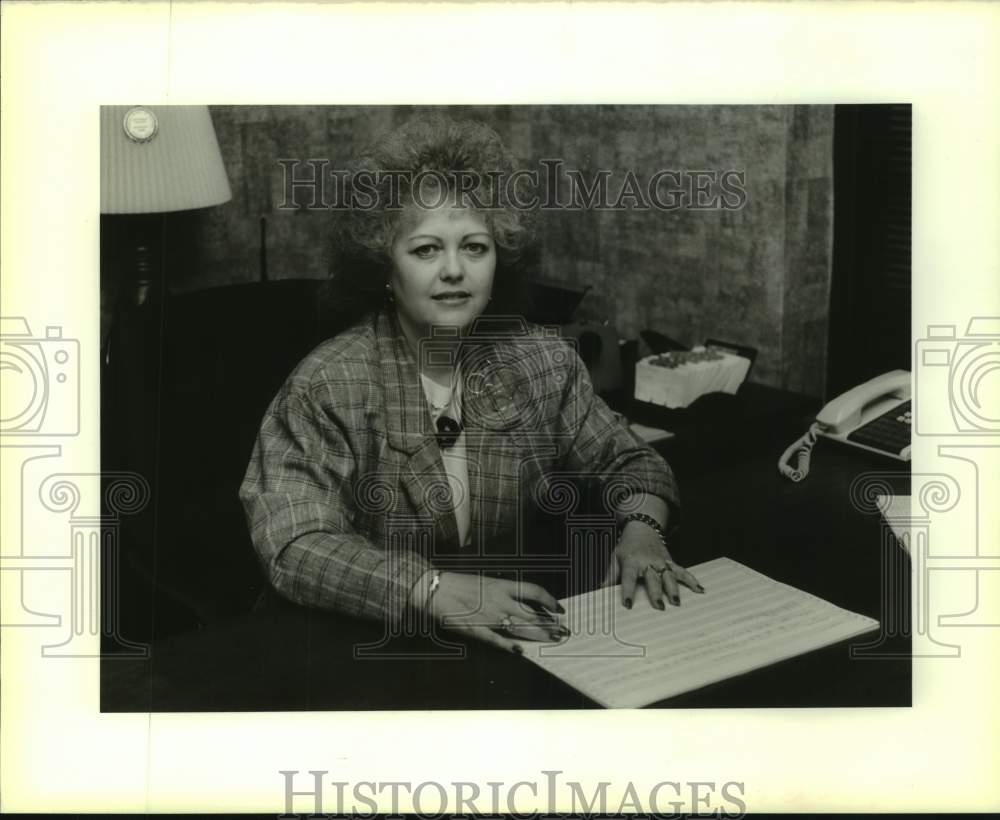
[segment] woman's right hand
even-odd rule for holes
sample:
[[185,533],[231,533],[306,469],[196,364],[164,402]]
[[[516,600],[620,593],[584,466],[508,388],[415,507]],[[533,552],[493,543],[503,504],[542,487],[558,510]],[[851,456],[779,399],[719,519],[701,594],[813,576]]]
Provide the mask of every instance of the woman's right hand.
[[[564,613],[563,609],[553,596],[537,584],[499,579],[472,574],[446,572],[441,574],[439,585],[429,604],[430,614],[445,627],[476,638],[508,651],[521,653],[521,648],[513,639],[542,641],[559,641],[569,636],[569,630],[550,613]],[[548,613],[538,611],[527,602],[543,606]]]

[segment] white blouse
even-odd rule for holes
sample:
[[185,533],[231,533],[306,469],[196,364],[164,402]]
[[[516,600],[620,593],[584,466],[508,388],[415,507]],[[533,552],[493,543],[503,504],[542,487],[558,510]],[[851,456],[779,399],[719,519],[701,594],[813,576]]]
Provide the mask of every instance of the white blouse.
[[[459,543],[463,546],[468,546],[471,524],[470,515],[468,466],[464,431],[462,431],[451,448],[441,448],[441,456],[451,491],[459,536]],[[430,407],[432,418],[434,422],[447,410],[450,417],[461,420],[461,380],[456,370],[453,378],[457,385],[457,389],[440,384],[421,372],[422,385]]]

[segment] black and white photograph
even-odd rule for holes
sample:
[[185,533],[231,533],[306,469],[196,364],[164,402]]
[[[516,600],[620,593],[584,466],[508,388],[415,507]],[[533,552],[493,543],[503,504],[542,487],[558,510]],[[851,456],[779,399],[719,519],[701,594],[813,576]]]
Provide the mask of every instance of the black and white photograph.
[[1000,805],[996,695],[1000,593],[1000,244],[999,6],[975,2],[399,2],[0,0],[0,812],[150,814],[259,813],[259,817],[640,814],[651,816],[995,811]]
[[908,556],[882,517],[879,498],[910,495],[910,105],[882,105],[108,106],[101,109],[102,469],[108,506],[131,488],[144,506],[123,512],[106,587],[101,707],[109,711],[509,709],[909,706]]

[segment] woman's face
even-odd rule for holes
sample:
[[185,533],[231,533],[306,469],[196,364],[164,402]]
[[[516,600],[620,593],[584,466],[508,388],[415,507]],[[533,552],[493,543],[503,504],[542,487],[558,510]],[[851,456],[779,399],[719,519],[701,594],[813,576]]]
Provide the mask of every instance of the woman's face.
[[403,218],[400,231],[391,248],[392,270],[390,284],[401,324],[411,339],[427,336],[433,324],[467,328],[489,303],[496,263],[495,243],[486,222],[478,212],[450,204],[432,209],[408,209]]

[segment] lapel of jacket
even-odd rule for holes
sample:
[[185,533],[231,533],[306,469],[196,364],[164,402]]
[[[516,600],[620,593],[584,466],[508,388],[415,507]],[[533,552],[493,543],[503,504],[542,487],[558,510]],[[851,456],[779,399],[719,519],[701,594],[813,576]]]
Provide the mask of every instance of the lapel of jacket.
[[517,510],[511,506],[520,502],[520,492],[527,486],[532,486],[533,458],[554,454],[555,450],[542,445],[532,424],[541,408],[537,405],[536,391],[532,390],[531,376],[516,346],[501,339],[475,345],[463,359],[463,419],[465,423],[469,461],[470,506],[479,519],[483,537],[491,536],[517,520]]
[[382,310],[376,317],[375,336],[382,373],[386,408],[386,424],[388,444],[403,455],[400,480],[416,518],[434,521],[435,548],[451,550],[458,546],[457,522],[450,499],[450,490],[437,442],[432,432],[432,421],[420,380],[416,361],[391,310]]

